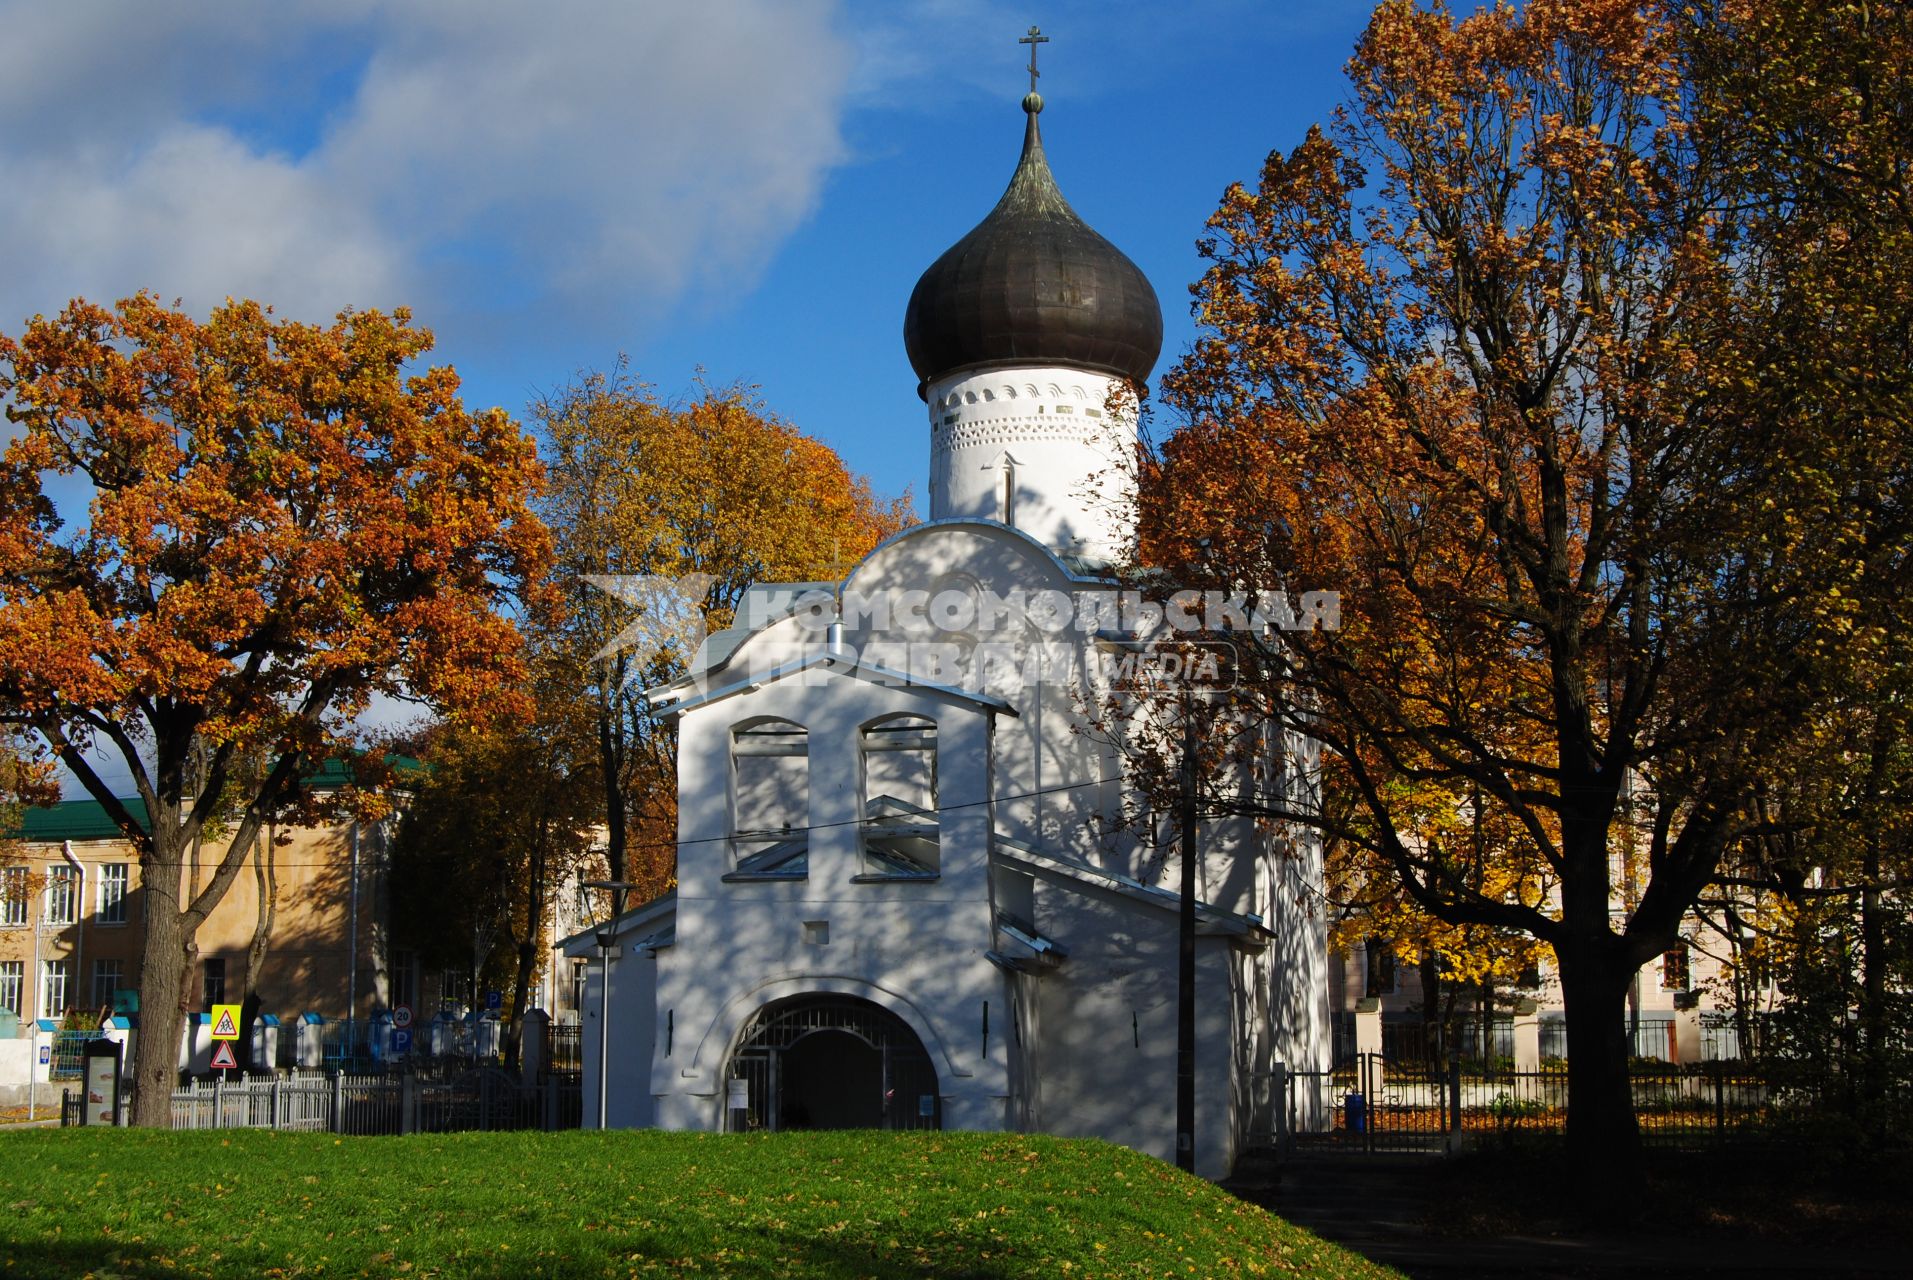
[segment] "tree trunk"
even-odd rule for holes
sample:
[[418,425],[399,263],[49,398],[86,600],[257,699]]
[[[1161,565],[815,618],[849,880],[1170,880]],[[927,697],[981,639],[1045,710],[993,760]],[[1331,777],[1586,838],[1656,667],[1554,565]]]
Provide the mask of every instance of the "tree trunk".
[[1442,1060],[1442,1053],[1446,1038],[1442,1033],[1440,962],[1432,948],[1425,948],[1419,963],[1422,998],[1422,1043],[1423,1057],[1427,1062],[1438,1065]]
[[532,973],[536,963],[536,933],[518,941],[517,950],[517,974],[514,986],[513,1017],[510,1030],[505,1043],[505,1069],[514,1074],[519,1070],[522,1035]]
[[272,832],[268,830],[254,838],[253,859],[259,903],[254,931],[248,946],[245,979],[245,995],[257,995],[259,987],[258,976],[268,953],[272,933],[276,920],[277,877]]
[[[622,720],[617,715],[612,692],[601,695],[597,711],[600,753],[601,779],[605,794],[607,879],[622,882],[626,877],[626,809],[623,772],[625,749]],[[620,660],[613,668],[622,676],[623,664]]]
[[1873,740],[1861,811],[1876,815],[1863,839],[1860,905],[1860,975],[1859,1026],[1862,1046],[1858,1064],[1858,1090],[1861,1112],[1876,1131],[1882,1125],[1888,1081],[1891,1040],[1887,982],[1889,964],[1886,912],[1880,887],[1883,870],[1884,816],[1882,811],[1889,762],[1896,743],[1888,729],[1889,721],[1881,715]]
[[546,878],[549,859],[548,849],[549,825],[541,808],[528,866],[526,905],[526,928],[517,941],[518,969],[514,990],[512,1028],[507,1043],[507,1069],[515,1073],[519,1067],[524,1019],[527,1010],[531,981],[538,964],[538,951],[545,938],[543,926],[547,899]]
[[1491,977],[1484,977],[1480,984],[1480,1017],[1483,1080],[1492,1082],[1496,1077],[1496,1063],[1494,1029],[1495,992]]
[[141,881],[146,935],[143,943],[139,981],[140,1011],[134,1058],[134,1095],[131,1124],[162,1129],[171,1128],[171,1095],[179,1079],[178,1057],[183,1016],[189,1004],[193,939],[186,929],[180,900],[184,863],[177,831],[167,832],[163,821],[155,820],[151,850],[142,858]]
[[1568,1092],[1567,1140],[1572,1161],[1594,1185],[1613,1185],[1615,1180],[1625,1178],[1638,1157],[1640,1142],[1629,1073],[1629,1046],[1626,1018],[1626,997],[1633,970],[1623,960],[1613,938],[1569,942],[1556,948],[1568,1036]]

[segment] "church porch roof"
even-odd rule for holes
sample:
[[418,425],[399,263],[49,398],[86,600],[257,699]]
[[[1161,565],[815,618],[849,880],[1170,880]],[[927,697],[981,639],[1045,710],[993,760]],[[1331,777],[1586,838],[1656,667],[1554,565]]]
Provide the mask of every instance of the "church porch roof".
[[[1180,909],[1180,895],[1157,886],[1147,885],[1126,875],[1048,853],[999,832],[993,842],[993,858],[1017,865],[1021,869],[1048,873],[1051,878],[1068,886],[1101,890],[1133,903],[1172,914]],[[1237,940],[1237,944],[1260,950],[1273,935],[1258,917],[1230,912],[1199,900],[1196,904],[1197,934],[1210,936],[1223,935]]]
[[[622,912],[609,923],[615,945],[657,948],[673,945],[675,938],[675,915],[678,894],[673,890],[653,900]],[[561,940],[557,945],[568,958],[596,958],[598,944],[598,926],[592,926]]]

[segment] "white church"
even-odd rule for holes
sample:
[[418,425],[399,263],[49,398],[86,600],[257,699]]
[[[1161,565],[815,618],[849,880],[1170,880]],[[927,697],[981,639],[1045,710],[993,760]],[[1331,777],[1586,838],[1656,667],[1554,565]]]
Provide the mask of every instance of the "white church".
[[[754,586],[731,629],[706,638],[687,677],[650,695],[676,722],[679,739],[678,889],[615,919],[608,958],[593,930],[562,945],[590,965],[583,1005],[586,1125],[598,1117],[600,1038],[607,1023],[604,1125],[709,1130],[845,1128],[1013,1130],[1105,1138],[1166,1159],[1175,1158],[1179,867],[1172,814],[1151,823],[1129,781],[1125,735],[1145,731],[1132,657],[1162,619],[1121,589],[1111,566],[1133,552],[1135,419],[1113,392],[1146,382],[1163,341],[1160,304],[1139,268],[1080,219],[1056,189],[1039,137],[1040,96],[1030,93],[1021,161],[996,208],[922,275],[907,307],[904,335],[933,440],[928,521],[886,540],[839,582]],[[1284,1121],[1283,1071],[1327,1069],[1330,1047],[1321,850],[1311,837],[1226,818],[1202,824],[1197,873],[1196,1170],[1216,1178]],[[1312,786],[1313,756],[1306,742],[1269,743],[1276,769],[1206,780],[1210,786]],[[1307,1097],[1301,1123],[1320,1123]]]

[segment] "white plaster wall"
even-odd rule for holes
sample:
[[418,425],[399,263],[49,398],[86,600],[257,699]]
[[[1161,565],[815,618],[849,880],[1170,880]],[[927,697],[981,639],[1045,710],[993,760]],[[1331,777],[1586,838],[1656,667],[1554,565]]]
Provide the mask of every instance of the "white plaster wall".
[[[647,948],[636,948],[626,944],[610,965],[610,1034],[607,1057],[606,1128],[647,1128],[657,1125],[657,1107],[650,1087],[657,1005],[658,956]],[[588,965],[580,1027],[584,1127],[597,1126],[601,982],[605,966],[594,956]]]
[[[852,622],[843,633],[847,646],[883,665],[904,669],[929,646],[944,645],[954,654],[958,667],[946,680],[1007,701],[1019,714],[998,720],[994,745],[997,830],[1019,840],[1089,864],[1128,867],[1131,836],[1108,830],[1120,796],[1120,767],[1112,748],[1090,731],[1090,720],[1103,709],[1102,696],[1091,678],[1094,638],[1077,619],[1089,616],[1076,602],[1085,595],[1112,590],[1109,583],[1075,578],[1026,537],[992,525],[966,523],[923,528],[887,543],[858,568],[844,587]],[[957,592],[977,602],[977,620],[965,630],[947,629],[893,610],[889,629],[857,624],[861,601],[902,599],[907,591],[932,600]],[[1044,592],[1058,592],[1072,601],[1070,624],[1060,631],[1048,630],[1027,614],[1021,619],[983,616],[987,596],[1033,602]]]
[[25,1086],[35,1075],[33,1068],[35,1061],[33,1040],[23,1036],[16,1039],[0,1039],[0,1086]]
[[[1034,366],[958,374],[925,388],[932,440],[929,505],[932,520],[956,517],[1003,520],[1058,549],[1107,560],[1125,552],[1133,539],[1135,516],[1134,455],[1136,424],[1132,413],[1113,414],[1108,401],[1116,380],[1070,368]],[[1005,454],[1014,474],[1010,510],[1004,511]]]
[[[1101,1137],[1168,1161],[1175,1159],[1177,922],[1174,914],[1136,906],[1093,891],[1087,894],[1038,881],[1038,928],[1069,947],[1069,959],[1036,980],[1039,1034],[1032,1067],[1042,1082],[1037,1128],[1064,1136]],[[1208,935],[1197,939],[1196,1167],[1202,1177],[1219,1178],[1229,1173],[1237,1153],[1236,1046],[1229,1013],[1234,980],[1228,940]]]
[[[1023,532],[962,519],[909,531],[878,548],[844,583],[846,654],[1004,700],[1017,714],[999,714],[931,689],[887,686],[825,667],[768,680],[779,664],[826,648],[823,627],[789,617],[744,640],[706,689],[763,682],[680,716],[680,874],[675,945],[659,954],[649,1085],[662,1126],[709,1129],[721,1124],[722,1071],[745,1023],[770,1001],[816,991],[858,995],[891,1010],[916,1030],[937,1067],[947,1128],[1027,1128],[1105,1137],[1174,1158],[1174,915],[1073,884],[1050,883],[1038,928],[1071,948],[1061,969],[1035,977],[1005,975],[984,958],[994,939],[988,857],[992,830],[1062,857],[1170,884],[1172,867],[1113,823],[1124,795],[1117,755],[1089,723],[1105,706],[1089,671],[1093,628],[1046,629],[1029,620],[941,629],[922,614],[925,603],[947,591],[982,596],[1107,590],[1108,584],[1077,577]],[[1256,1107],[1254,1079],[1278,1061],[1299,1069],[1326,1069],[1329,1050],[1319,843],[1283,847],[1245,819],[1209,824],[1203,832],[1202,893],[1230,912],[1259,915],[1276,935],[1265,949],[1235,949],[1220,936],[1201,939],[1199,1158],[1204,1173],[1225,1174]],[[852,884],[862,865],[859,729],[873,720],[899,712],[937,721],[942,875],[935,882]],[[806,727],[809,876],[802,882],[723,883],[733,863],[729,749],[733,726],[768,717]],[[915,646],[955,642],[956,668],[925,673]],[[806,943],[806,922],[828,924],[828,944]],[[776,616],[775,588],[763,589],[760,613]],[[916,615],[899,606],[914,592]]]
[[[738,1036],[752,1015],[773,999],[818,992],[857,995],[891,1010],[914,1028],[937,1068],[945,1128],[998,1129],[1007,1121],[1009,1004],[1003,975],[984,958],[992,936],[987,882],[991,715],[971,704],[911,687],[886,687],[837,672],[817,671],[814,680],[788,679],[690,711],[680,719],[680,857],[676,944],[660,953],[652,1091],[658,1098],[658,1123],[669,1128],[715,1128],[720,1122],[722,1073]],[[851,883],[864,868],[858,824],[862,813],[859,735],[864,724],[898,713],[927,716],[939,726],[940,878],[926,882]],[[803,881],[723,883],[732,862],[727,786],[730,727],[766,715],[802,724],[809,734],[809,875]],[[828,944],[806,942],[805,922],[828,924]],[[981,1028],[985,1001],[992,1005],[992,1036],[986,1045]]]
[[[1333,1040],[1330,1018],[1328,925],[1323,892],[1323,852],[1319,834],[1295,831],[1288,840],[1289,855],[1272,859],[1274,891],[1268,921],[1274,939],[1267,955],[1269,993],[1270,1059],[1292,1071],[1325,1072],[1332,1066]],[[1297,1094],[1296,1122],[1301,1131],[1314,1132],[1326,1128],[1333,1117],[1326,1096],[1302,1091]]]

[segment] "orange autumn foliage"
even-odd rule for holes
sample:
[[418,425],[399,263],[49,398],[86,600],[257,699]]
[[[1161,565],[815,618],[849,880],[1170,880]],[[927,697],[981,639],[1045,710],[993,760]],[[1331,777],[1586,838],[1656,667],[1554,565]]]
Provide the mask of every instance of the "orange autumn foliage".
[[[1827,428],[1756,413],[1743,356],[1761,312],[1748,269],[1759,224],[1739,202],[1750,176],[1697,124],[1681,7],[1656,0],[1532,0],[1455,17],[1444,6],[1389,0],[1377,9],[1348,68],[1355,96],[1332,126],[1269,158],[1257,184],[1228,190],[1201,248],[1211,264],[1194,292],[1204,337],[1164,381],[1162,401],[1184,421],[1145,480],[1144,556],[1182,579],[1341,592],[1341,631],[1242,639],[1250,658],[1242,706],[1322,742],[1335,795],[1266,812],[1325,831],[1360,876],[1392,881],[1392,904],[1446,924],[1527,936],[1555,952],[1570,1021],[1570,1143],[1598,1161],[1634,1148],[1622,1008],[1630,976],[1670,944],[1728,848],[1761,824],[1749,798],[1805,731],[1869,638],[1841,587],[1864,506],[1802,458]],[[1637,862],[1642,883],[1625,887],[1617,869]]]
[[[261,821],[300,796],[303,776],[350,745],[350,723],[376,693],[416,699],[453,716],[508,719],[525,711],[520,633],[500,608],[519,585],[538,579],[550,557],[549,535],[528,504],[542,474],[531,441],[503,411],[468,412],[451,368],[411,369],[432,343],[405,313],[353,312],[324,327],[278,319],[256,302],[229,302],[201,321],[141,293],[107,309],[81,300],[0,340],[0,389],[17,432],[0,459],[0,713],[66,766],[139,850],[148,924],[139,982],[144,1025],[136,1070],[138,1123],[165,1124],[186,971],[196,929],[230,885]],[[181,884],[182,853],[213,820],[232,822],[231,853],[195,893]],[[150,830],[135,820],[95,766],[95,751],[117,759],[152,818]]]

